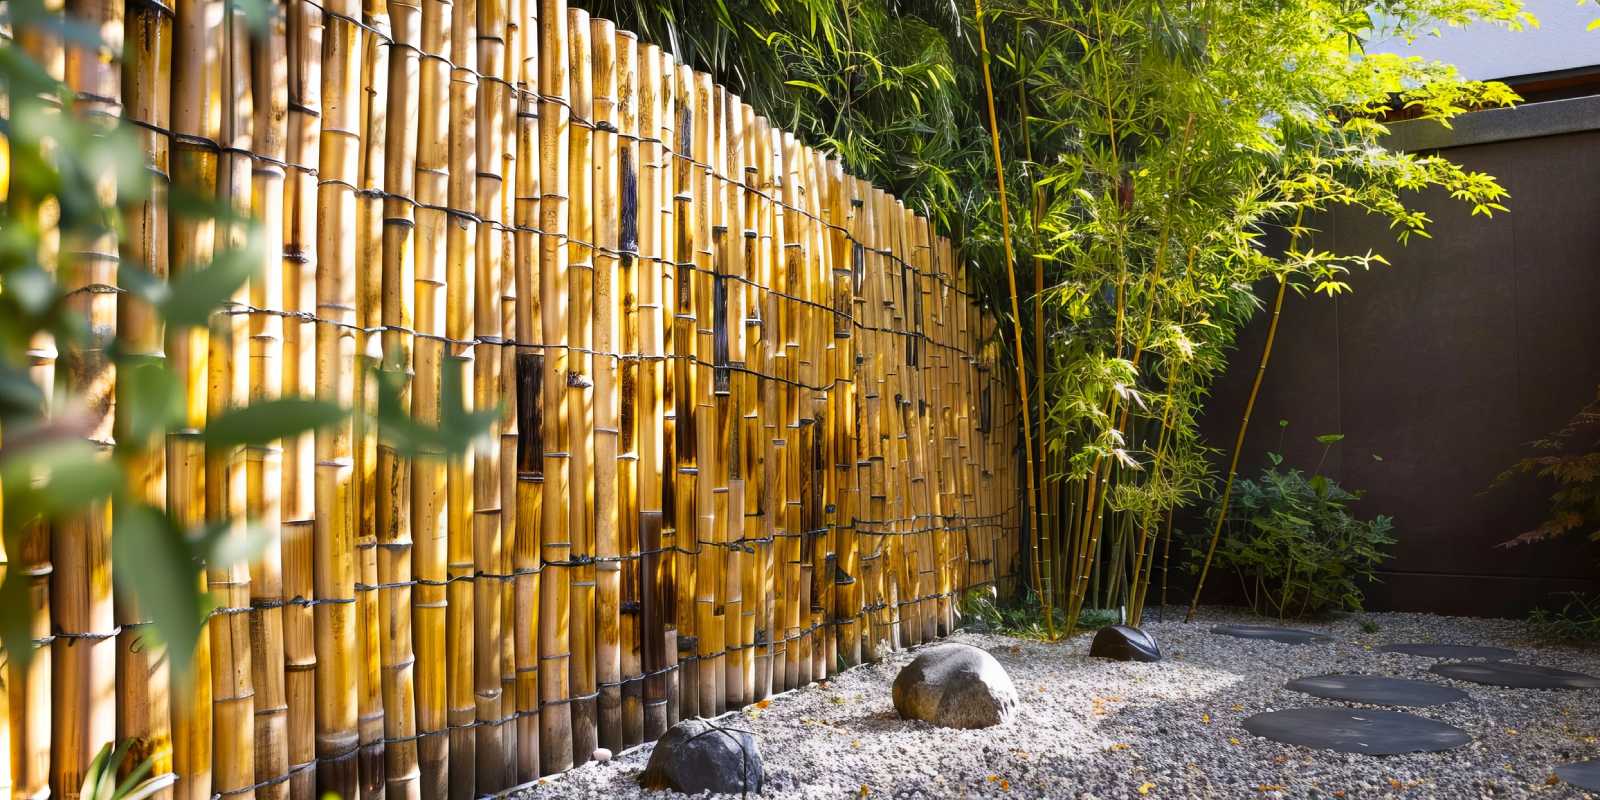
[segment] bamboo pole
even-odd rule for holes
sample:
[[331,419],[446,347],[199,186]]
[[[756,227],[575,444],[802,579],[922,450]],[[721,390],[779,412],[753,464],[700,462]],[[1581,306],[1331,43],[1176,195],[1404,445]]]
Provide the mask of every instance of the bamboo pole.
[[[284,394],[305,397],[314,392],[315,325],[308,318],[316,313],[315,274],[317,259],[317,165],[320,150],[321,70],[323,23],[321,6],[302,0],[287,8],[288,102],[287,181],[286,185],[283,272],[285,310],[295,315],[284,321]],[[308,433],[283,441],[283,490],[281,495],[283,583],[284,596],[301,600],[283,606],[285,682],[288,707],[289,794],[295,799],[315,797],[315,679],[316,655],[313,606],[304,601],[313,597],[312,530],[314,513],[314,437]]]
[[660,181],[655,204],[659,211],[660,285],[662,364],[659,381],[661,413],[662,513],[660,544],[659,616],[663,632],[661,671],[665,673],[665,726],[677,724],[682,714],[678,632],[678,604],[679,568],[687,560],[679,547],[677,532],[678,505],[676,376],[677,372],[676,318],[678,277],[677,184],[678,162],[676,156],[679,127],[677,98],[676,63],[670,53],[660,53],[660,106],[656,130],[661,143],[656,161]]
[[[413,351],[415,378],[410,392],[411,414],[420,425],[437,426],[440,422],[440,393],[446,348],[446,255],[450,118],[448,100],[451,47],[449,5],[441,0],[421,0],[417,138],[414,178],[415,206],[413,289],[416,338]],[[411,464],[411,517],[415,581],[412,609],[417,739],[421,796],[430,800],[448,795],[450,778],[447,700],[448,671],[446,637],[447,576],[446,469],[441,452],[420,453]]]
[[668,666],[666,584],[670,577],[671,558],[663,552],[662,530],[665,519],[663,501],[665,462],[664,381],[668,371],[663,360],[665,322],[662,291],[668,274],[663,210],[670,177],[660,132],[671,124],[664,116],[664,96],[669,94],[663,75],[663,55],[656,45],[644,45],[639,52],[638,109],[639,154],[638,161],[639,262],[637,267],[638,349],[640,354],[637,407],[638,492],[641,583],[640,592],[641,668],[645,676],[642,710],[643,736],[653,741],[667,729],[668,677],[664,673]]
[[[216,195],[217,155],[201,143],[220,139],[221,5],[213,0],[186,0],[175,5],[172,106],[173,139],[172,176],[174,186],[206,199]],[[168,331],[167,354],[184,390],[184,428],[169,434],[167,458],[167,509],[177,524],[188,527],[204,522],[203,448],[196,434],[206,418],[207,333],[199,328]],[[195,800],[211,796],[213,752],[211,649],[209,627],[197,643],[190,670],[173,693],[174,767],[179,779],[175,796]],[[213,221],[178,215],[172,221],[169,261],[175,273],[211,261],[216,237]]]
[[775,509],[775,482],[768,468],[777,465],[773,433],[779,394],[770,379],[776,334],[775,301],[771,292],[775,242],[772,236],[772,197],[775,186],[773,178],[772,127],[765,117],[747,115],[746,132],[748,143],[746,240],[750,248],[746,261],[747,274],[753,279],[749,293],[749,309],[754,318],[746,350],[751,371],[764,379],[753,380],[753,396],[747,394],[747,447],[750,451],[748,479],[755,482],[747,491],[746,513],[755,513],[755,526],[747,528],[747,535],[755,539],[753,590],[756,607],[755,629],[752,635],[754,670],[752,700],[764,700],[772,693],[776,630],[773,575],[774,543],[778,515]]
[[[17,508],[0,509],[13,548],[7,555],[6,570],[22,572],[27,577],[28,629],[32,648],[26,660],[8,654],[5,673],[7,713],[6,726],[9,788],[18,798],[40,798],[49,796],[51,775],[50,756],[53,723],[52,588],[51,532],[47,522],[38,518],[20,519]],[[20,217],[40,220],[38,261],[47,272],[56,274],[60,233],[52,200],[24,191],[11,192],[9,139],[0,134],[0,200],[10,204]],[[64,53],[58,27],[44,24],[13,30],[6,25],[7,38],[53,80],[63,79]],[[53,333],[40,332],[30,340],[27,351],[29,375],[41,395],[41,416],[48,418],[52,411],[58,354]],[[171,70],[161,57],[162,50],[170,48],[170,40],[155,39],[151,48],[138,48],[128,57],[131,68],[162,77],[162,69]],[[134,215],[136,230],[152,229],[151,239],[164,233],[160,205],[152,204]],[[63,9],[62,0],[44,0],[37,9],[43,21],[60,22]],[[165,166],[161,148],[167,142],[151,140],[143,142],[148,161]],[[0,89],[0,109],[10,119],[10,94]],[[149,263],[152,270],[166,267],[159,239],[154,239],[160,256]],[[128,97],[130,113],[139,112],[144,106],[136,92]],[[159,18],[151,24],[155,34],[171,31]],[[59,116],[60,108],[47,103],[45,113]],[[54,142],[41,141],[41,151],[51,152]]]
[[[170,129],[172,16],[170,8],[152,5],[128,9],[121,93],[127,118],[149,126],[134,129],[154,184],[150,193],[128,214],[120,254],[125,262],[144,265],[154,276],[165,279],[169,270],[167,189],[170,143],[159,131]],[[163,648],[148,631],[148,621],[128,593],[116,596],[117,650],[116,681],[119,693],[115,729],[116,740],[131,743],[129,762],[149,761],[152,776],[172,774],[171,673]],[[46,650],[36,648],[25,670],[14,656],[6,683],[11,702],[9,786],[2,790],[22,799],[40,795],[48,757],[48,708],[50,659]],[[123,465],[130,495],[160,509],[166,502],[165,446],[157,437],[137,442],[129,424],[134,401],[127,382],[118,381],[116,438],[128,455]],[[156,369],[164,367],[163,328],[157,309],[132,292],[118,295],[118,330],[129,366]],[[49,634],[48,542],[40,525],[23,528],[17,559],[9,566],[30,575],[31,632],[36,642]],[[281,57],[282,27],[274,30]],[[158,793],[158,800],[172,797],[171,788]],[[5,529],[17,530],[8,518]],[[281,676],[281,644],[277,665]]]
[[[544,474],[543,409],[546,353],[532,345],[541,336],[543,299],[539,289],[541,237],[535,233],[540,222],[540,156],[538,111],[528,93],[517,94],[517,149],[515,197],[515,293],[521,301],[515,304],[515,366],[510,376],[515,386],[515,434],[515,542],[512,563],[514,571],[514,657],[517,722],[517,781],[522,784],[540,776],[540,637],[547,630],[541,623],[542,581],[539,554]],[[539,47],[532,38],[540,28],[537,7],[528,1],[527,38],[519,84],[520,88],[537,90]]]
[[594,564],[596,519],[594,382],[593,331],[594,288],[593,139],[593,54],[588,12],[581,9],[568,9],[569,42],[567,52],[574,123],[569,139],[569,202],[567,296],[570,307],[568,318],[567,421],[571,476],[566,511],[575,572],[571,585],[571,666],[573,756],[576,762],[588,760],[598,745],[596,709],[596,569]]
[[541,251],[540,270],[542,342],[546,345],[542,397],[543,476],[540,519],[543,569],[540,597],[540,721],[541,771],[548,774],[566,770],[574,763],[570,669],[572,661],[570,632],[572,568],[566,564],[573,554],[564,508],[570,501],[571,460],[568,453],[568,314],[568,254],[565,240],[569,217],[569,130],[571,118],[568,55],[568,15],[565,0],[540,0],[540,207]]
[[[400,404],[410,401],[416,285],[414,239],[419,103],[414,93],[418,82],[422,8],[415,2],[389,0],[390,32],[398,46],[390,48],[385,153],[380,319],[384,327],[379,378],[397,386]],[[389,741],[384,750],[385,796],[394,800],[413,800],[422,796],[421,769],[418,761],[416,672],[413,639],[413,521],[411,511],[412,463],[386,441],[380,428],[376,462],[375,526],[377,543],[378,611],[382,634],[381,654],[384,737]]]
[[696,473],[693,479],[694,513],[692,517],[695,601],[691,610],[696,649],[694,689],[697,695],[696,715],[708,717],[718,715],[725,704],[718,690],[721,620],[716,611],[723,557],[716,531],[716,501],[719,460],[716,448],[716,423],[713,380],[714,344],[714,243],[712,239],[714,212],[715,92],[710,74],[694,72],[691,79],[693,131],[690,141],[690,186],[693,210],[692,267],[688,275],[694,315],[687,325],[687,336],[694,337],[694,358],[685,364],[692,376],[689,404],[693,418],[691,446]]
[[[354,0],[342,0],[326,5],[322,79],[322,128],[318,161],[316,305],[317,309],[315,378],[317,398],[349,407],[354,400],[355,290],[353,275],[357,246],[354,226],[361,151],[359,13]],[[355,542],[356,492],[353,458],[353,429],[348,419],[316,431],[315,510],[312,566],[316,604],[317,784],[319,792],[354,797],[358,790],[358,673]]]
[[593,63],[591,120],[595,129],[592,144],[593,246],[592,251],[593,335],[593,493],[595,577],[594,600],[594,680],[598,693],[596,723],[598,744],[615,752],[622,749],[621,645],[620,630],[621,577],[618,488],[621,398],[618,351],[621,344],[622,299],[625,289],[620,278],[620,235],[618,108],[618,51],[615,24],[608,20],[590,21]]
[[[517,585],[524,579],[517,565],[519,541],[517,504],[518,466],[517,320],[522,297],[517,288],[521,263],[517,228],[519,165],[524,155],[521,144],[523,98],[531,91],[526,79],[530,74],[527,59],[531,8],[528,0],[507,0],[501,34],[506,45],[501,75],[506,91],[499,94],[502,145],[499,154],[499,224],[495,230],[501,252],[498,305],[501,339],[496,352],[500,399],[499,452],[500,560],[501,634],[499,640],[500,681],[505,781],[517,785],[534,760],[524,753],[520,735],[524,720],[532,718],[519,712],[518,620],[526,615],[516,604]],[[529,611],[537,605],[530,595]]]
[[378,492],[377,373],[381,366],[382,284],[384,265],[384,188],[387,147],[389,54],[390,26],[387,0],[363,0],[358,38],[359,100],[358,122],[364,145],[359,157],[355,226],[356,236],[354,274],[355,323],[359,328],[354,339],[352,407],[352,490],[356,583],[356,655],[358,735],[357,772],[363,800],[383,798],[386,784],[385,769],[382,632],[380,618],[376,501]]
[[[678,585],[698,596],[696,573],[699,549],[696,481],[698,472],[695,444],[694,384],[698,371],[693,364],[699,352],[694,320],[696,312],[693,273],[697,231],[693,173],[693,144],[702,123],[696,115],[695,84],[691,67],[677,64],[674,75],[675,108],[673,224],[675,232],[674,316],[671,336],[673,381],[672,395],[675,468],[673,480],[674,542],[678,545],[675,572]],[[669,712],[669,718],[701,716],[699,682],[696,602],[676,603],[678,663],[678,715]],[[694,654],[685,669],[684,650]]]
[[[251,681],[249,569],[245,563],[207,566],[207,581],[211,594],[220,604],[208,625],[211,642],[214,743],[212,770],[215,792],[253,798],[254,688]],[[218,200],[237,212],[249,213],[252,97],[248,80],[248,31],[242,11],[228,7],[223,14],[221,32],[221,85],[233,90],[222,92],[217,187]],[[248,395],[248,315],[234,312],[236,306],[249,304],[249,288],[241,287],[224,307],[211,315],[207,369],[207,420],[244,406]],[[230,539],[245,536],[245,450],[238,445],[205,446],[205,511],[208,522],[226,523]],[[243,248],[245,231],[242,225],[219,223],[218,250]]]
[[[477,386],[474,342],[474,308],[478,227],[465,212],[475,211],[478,163],[476,159],[478,79],[477,66],[477,3],[451,3],[450,24],[451,64],[448,109],[447,206],[451,213],[446,225],[444,381],[454,382],[463,395],[463,406],[472,407],[469,387]],[[451,798],[469,798],[477,795],[477,699],[475,695],[479,644],[476,637],[475,598],[477,571],[474,550],[478,525],[475,458],[469,454],[452,454],[446,463],[446,552],[447,566],[446,655],[447,665],[446,714],[449,731],[449,791]],[[441,384],[441,402],[454,402]]]
[[617,33],[618,117],[618,260],[617,290],[619,297],[619,373],[620,389],[618,461],[618,538],[622,562],[619,595],[621,710],[622,720],[621,745],[626,748],[644,741],[644,698],[642,622],[643,573],[641,560],[640,495],[640,375],[640,285],[652,280],[640,263],[640,204],[639,47],[636,35],[623,31]]
[[[507,58],[508,9],[504,0],[477,0],[477,67],[482,76],[477,83],[475,151],[476,173],[476,234],[475,277],[471,299],[475,344],[471,349],[474,375],[473,407],[485,411],[501,407],[502,399],[503,282],[506,257],[504,231],[506,127],[510,100]],[[503,628],[508,585],[506,559],[510,515],[503,514],[502,430],[507,420],[503,409],[489,430],[491,445],[476,450],[473,468],[473,559],[476,575],[473,594],[475,642],[474,676],[476,740],[476,794],[500,791],[510,785],[513,770],[506,769],[515,745],[507,738],[515,732],[507,724],[502,664],[508,631]]]

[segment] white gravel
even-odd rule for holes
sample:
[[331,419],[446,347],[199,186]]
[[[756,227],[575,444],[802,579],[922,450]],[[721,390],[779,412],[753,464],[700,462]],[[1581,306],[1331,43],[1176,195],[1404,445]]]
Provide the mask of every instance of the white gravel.
[[[1382,644],[1408,641],[1499,645],[1519,651],[1517,660],[1600,675],[1600,651],[1542,645],[1528,638],[1523,622],[1414,614],[1362,614],[1332,622],[1294,625],[1337,636],[1335,644],[1293,646],[1209,634],[1217,622],[1261,622],[1237,612],[1209,609],[1193,624],[1182,624],[1180,609],[1166,609],[1166,621],[1147,624],[1167,659],[1157,664],[1120,663],[1087,658],[1088,636],[1052,644],[967,631],[950,638],[989,650],[1008,670],[1023,699],[1017,719],[999,727],[974,731],[947,730],[897,719],[889,696],[893,677],[916,651],[906,652],[774,699],[766,709],[748,708],[736,722],[759,736],[769,778],[765,796],[788,798],[932,798],[965,797],[1078,798],[1251,797],[1563,798],[1588,796],[1553,779],[1553,765],[1600,755],[1600,689],[1551,692],[1494,688],[1445,680],[1428,672],[1432,659],[1374,652]],[[1374,757],[1310,750],[1253,737],[1239,723],[1258,711],[1337,704],[1281,688],[1287,679],[1332,672],[1359,672],[1446,682],[1469,692],[1470,699],[1443,707],[1407,710],[1461,727],[1475,737],[1471,745],[1443,753]],[[521,798],[664,798],[678,795],[641,791],[635,780],[649,757],[649,745],[541,781]]]

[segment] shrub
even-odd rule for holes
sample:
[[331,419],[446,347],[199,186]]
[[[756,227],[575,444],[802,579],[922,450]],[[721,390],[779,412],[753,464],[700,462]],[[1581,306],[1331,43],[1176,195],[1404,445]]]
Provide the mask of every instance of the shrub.
[[1248,602],[1255,613],[1286,618],[1337,610],[1361,611],[1360,582],[1375,580],[1374,568],[1386,558],[1386,548],[1394,543],[1392,518],[1381,515],[1365,521],[1352,516],[1347,505],[1361,495],[1347,490],[1322,474],[1309,476],[1297,469],[1281,469],[1281,457],[1269,453],[1272,463],[1256,479],[1237,482],[1215,558],[1217,565],[1231,569],[1239,576]]
[[1537,609],[1531,614],[1529,622],[1532,633],[1540,638],[1564,642],[1587,644],[1600,642],[1600,596],[1571,593],[1567,602],[1560,610]]

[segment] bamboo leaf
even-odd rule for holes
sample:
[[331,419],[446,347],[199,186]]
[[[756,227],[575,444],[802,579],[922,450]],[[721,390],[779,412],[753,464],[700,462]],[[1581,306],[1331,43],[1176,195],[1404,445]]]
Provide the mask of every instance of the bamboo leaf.
[[266,443],[332,425],[347,416],[348,411],[333,403],[319,400],[300,398],[283,398],[258,402],[226,413],[209,421],[200,437],[208,444],[226,446]]

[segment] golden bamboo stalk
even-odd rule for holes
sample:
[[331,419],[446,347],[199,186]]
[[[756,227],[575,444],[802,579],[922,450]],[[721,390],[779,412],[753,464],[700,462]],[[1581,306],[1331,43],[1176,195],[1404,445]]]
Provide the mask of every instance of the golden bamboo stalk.
[[598,693],[597,744],[617,752],[622,747],[620,605],[621,587],[618,491],[618,464],[621,400],[616,352],[621,342],[622,288],[619,278],[619,148],[616,134],[618,83],[616,29],[612,21],[595,19],[589,23],[592,46],[592,102],[589,117],[595,128],[591,144],[592,170],[592,271],[593,315],[591,321],[594,353],[591,364],[593,379],[593,493],[595,578],[594,601],[594,676]]
[[[450,68],[446,201],[450,214],[446,223],[444,368],[447,380],[458,380],[464,406],[472,407],[471,388],[476,386],[476,366],[473,349],[477,227],[468,215],[476,206],[476,117],[479,79],[477,72],[477,3],[465,2],[450,4]],[[477,704],[475,694],[476,633],[475,628],[475,464],[471,454],[452,454],[446,464],[446,558],[447,562],[446,653],[447,672],[446,709],[449,732],[449,792],[452,799],[476,797]]]
[[759,536],[756,496],[752,488],[753,461],[749,446],[754,440],[754,377],[746,371],[750,346],[747,330],[749,296],[750,260],[754,253],[754,240],[748,236],[748,132],[754,119],[753,109],[731,93],[726,98],[726,135],[727,161],[724,174],[726,219],[724,223],[727,257],[720,266],[725,295],[724,325],[726,336],[724,360],[729,364],[728,441],[724,454],[729,478],[726,540],[729,544],[725,611],[727,662],[725,669],[727,706],[737,708],[754,702],[754,624],[756,587],[752,541]]
[[[396,383],[402,404],[409,399],[412,364],[415,284],[414,241],[419,105],[416,95],[421,31],[421,7],[415,2],[389,0],[390,34],[397,46],[389,48],[384,162],[380,320],[383,328],[379,378]],[[384,737],[391,742],[384,747],[385,796],[394,800],[414,800],[423,794],[418,756],[417,696],[414,681],[412,560],[413,552],[411,498],[412,464],[385,441],[380,428],[375,467],[374,525],[377,542],[378,609]]]
[[525,51],[529,6],[527,0],[508,0],[498,34],[505,42],[500,75],[506,90],[498,94],[502,146],[499,150],[499,225],[494,229],[501,250],[498,305],[501,340],[496,350],[500,417],[499,432],[499,473],[500,541],[499,554],[501,633],[498,637],[504,781],[509,785],[522,782],[517,777],[528,763],[521,755],[517,707],[519,677],[515,631],[520,614],[514,602],[519,575],[515,564],[518,538],[516,505],[518,431],[516,397],[516,329],[519,304],[516,218],[520,120],[520,93],[527,91]]
[[[28,577],[28,626],[32,651],[25,668],[19,658],[6,658],[6,719],[0,735],[6,737],[7,785],[3,788],[22,798],[42,798],[50,795],[53,714],[52,593],[51,529],[46,521],[37,518],[21,519],[15,507],[1,510],[6,531],[16,531],[15,548],[7,557],[6,570],[20,570]],[[0,134],[0,202],[9,203],[20,218],[38,219],[39,263],[48,272],[56,274],[60,247],[59,202],[52,198],[38,198],[27,192],[11,193],[9,140]],[[3,33],[49,77],[58,81],[64,79],[65,56],[58,26],[43,24],[12,30],[8,24]],[[49,417],[55,392],[57,353],[54,334],[39,331],[28,344],[29,375],[41,394],[42,416]],[[44,21],[59,22],[63,14],[63,0],[44,0],[37,9]],[[9,94],[0,89],[0,112],[10,118]],[[136,214],[135,225],[148,225],[149,211]],[[40,149],[51,154],[56,142],[44,140]],[[45,113],[59,116],[60,107],[46,104]],[[137,70],[144,62],[140,53],[130,65]],[[138,610],[128,607],[125,614],[135,616]],[[149,154],[153,145],[146,142],[145,151]],[[134,96],[129,107],[139,107]],[[117,614],[122,615],[125,609],[119,604]]]
[[[512,564],[516,576],[513,589],[515,694],[518,717],[516,736],[517,768],[516,779],[520,784],[540,776],[540,636],[547,629],[541,625],[541,579],[539,557],[544,458],[541,380],[545,379],[545,354],[532,345],[541,334],[543,298],[539,290],[539,237],[535,232],[540,222],[540,179],[539,122],[529,93],[519,93],[517,97],[514,221],[514,292],[521,301],[515,304],[514,332],[515,336],[514,366],[507,376],[514,383],[515,425],[508,433],[515,436],[515,535]],[[539,27],[535,3],[528,1],[526,22],[526,44],[521,57],[519,87],[538,89],[538,47],[532,38]]]
[[665,460],[664,382],[668,370],[663,362],[666,322],[663,312],[663,287],[669,273],[664,221],[665,195],[671,182],[662,141],[662,129],[671,125],[664,113],[664,97],[671,95],[663,75],[663,55],[656,45],[644,45],[639,52],[638,109],[639,154],[638,159],[639,264],[637,289],[639,370],[637,412],[639,540],[641,551],[640,603],[641,667],[645,675],[643,705],[643,736],[653,741],[667,730],[668,679],[665,673],[670,653],[667,646],[666,582],[670,576],[671,558],[662,551],[664,473],[671,462]]
[[[188,0],[175,6],[172,106],[173,131],[185,135],[172,139],[172,179],[175,186],[205,198],[216,193],[217,154],[202,143],[220,138],[220,82],[221,4],[210,0]],[[167,458],[167,509],[177,523],[186,527],[202,523],[205,515],[203,448],[196,435],[206,416],[206,332],[199,329],[168,331],[166,350],[184,391],[184,428],[169,434]],[[174,795],[193,800],[211,797],[213,784],[212,682],[209,634],[203,634],[197,644],[191,669],[173,693],[174,768],[179,778]],[[172,219],[169,263],[176,271],[211,261],[216,237],[213,221],[181,216]]]
[[771,426],[777,415],[771,412],[779,396],[771,381],[755,379],[770,374],[776,330],[773,326],[775,301],[771,291],[775,244],[772,235],[772,202],[773,183],[772,128],[765,117],[754,116],[753,111],[745,114],[747,167],[746,176],[746,274],[752,281],[747,294],[748,313],[760,324],[753,326],[754,335],[747,334],[746,361],[752,373],[745,397],[747,466],[746,513],[746,536],[755,539],[750,580],[746,585],[747,605],[753,601],[755,615],[749,633],[751,665],[751,701],[760,701],[771,695],[773,684],[774,621],[773,558],[777,514],[774,508],[774,482],[768,466],[777,463]]
[[[693,145],[702,122],[696,114],[694,70],[686,65],[677,65],[674,73],[675,107],[673,224],[675,232],[674,311],[671,337],[673,381],[672,395],[675,468],[673,479],[674,540],[678,546],[675,568],[677,585],[697,594],[696,572],[699,547],[698,537],[695,384],[699,372],[693,365],[699,350],[695,327],[696,301],[693,272],[698,229],[694,193]],[[680,655],[677,681],[678,714],[668,716],[689,718],[701,715],[698,660],[686,662],[697,666],[683,669],[682,651],[698,654],[696,602],[676,603],[676,643]]]
[[[415,206],[413,291],[416,337],[412,354],[415,376],[410,394],[411,414],[420,425],[440,425],[442,374],[447,353],[447,241],[450,151],[449,63],[452,53],[450,4],[441,0],[420,0],[420,57],[417,76],[418,99],[417,139],[414,176]],[[420,793],[423,798],[444,798],[449,792],[451,770],[447,694],[449,674],[447,648],[448,563],[447,480],[443,453],[421,453],[411,464],[411,517],[415,581],[412,609]]]
[[619,257],[617,280],[620,340],[619,378],[620,388],[618,459],[618,533],[621,562],[619,613],[621,704],[621,745],[626,748],[644,741],[642,609],[643,570],[639,556],[641,549],[639,475],[640,397],[640,283],[651,281],[640,261],[640,225],[639,62],[639,47],[636,35],[623,31],[617,33],[618,220],[617,227]]
[[572,662],[571,617],[572,544],[563,510],[570,501],[571,461],[568,451],[568,298],[564,295],[568,282],[568,250],[565,242],[569,219],[569,145],[571,77],[568,59],[568,15],[565,0],[541,0],[540,29],[540,230],[541,341],[545,344],[545,372],[542,381],[542,425],[535,440],[543,443],[543,466],[541,537],[543,569],[540,597],[540,721],[541,770],[548,775],[570,768],[574,761],[570,668]]
[[387,145],[388,87],[391,28],[387,0],[363,0],[358,48],[358,123],[364,144],[359,159],[355,220],[354,319],[359,330],[355,332],[352,404],[352,490],[356,583],[356,654],[358,734],[357,767],[361,796],[366,800],[384,797],[386,785],[384,745],[383,652],[384,647],[379,596],[377,509],[378,481],[377,381],[382,359],[382,297],[384,262],[384,197]]
[[571,477],[566,509],[575,575],[571,583],[571,634],[572,748],[575,761],[588,760],[598,745],[596,723],[596,661],[594,544],[595,538],[594,359],[592,355],[594,294],[593,151],[593,55],[588,13],[581,9],[568,9],[568,42],[569,75],[573,118],[583,122],[573,125],[569,139],[569,202],[567,296],[570,307],[568,318],[567,422]]
[[[478,1],[477,66],[483,77],[477,85],[476,180],[477,249],[472,321],[478,343],[474,349],[474,408],[485,410],[499,407],[502,397],[502,282],[505,276],[505,185],[502,154],[506,149],[506,128],[510,102],[506,40],[508,10],[503,0]],[[502,670],[506,589],[506,530],[503,511],[500,433],[505,422],[504,410],[489,432],[496,445],[478,450],[473,473],[473,556],[478,575],[473,588],[476,639],[474,684],[476,696],[476,794],[498,791],[509,785],[512,770],[507,769],[514,750],[508,745]]]
[[[247,564],[208,565],[206,583],[220,605],[208,625],[211,642],[214,743],[212,769],[214,791],[251,798],[254,782],[254,689],[251,681],[249,571]],[[221,22],[221,85],[230,88],[221,99],[217,192],[219,201],[242,213],[249,213],[252,98],[248,80],[248,29],[242,11],[227,8]],[[207,419],[225,414],[245,404],[248,396],[248,315],[236,313],[234,306],[249,304],[248,287],[239,288],[229,304],[211,315],[207,372]],[[208,522],[227,522],[230,537],[243,537],[246,506],[244,448],[234,445],[205,447],[205,503]],[[235,249],[244,246],[244,226],[229,223],[216,233],[218,249]]]
[[784,659],[784,691],[809,682],[802,675],[800,642],[803,598],[801,594],[802,542],[805,536],[801,515],[800,478],[801,453],[800,424],[800,391],[794,382],[799,378],[797,310],[789,299],[799,295],[803,266],[802,221],[798,211],[800,185],[798,167],[800,146],[791,133],[783,132],[774,145],[782,154],[777,174],[781,176],[781,200],[777,233],[783,249],[783,265],[776,289],[788,297],[778,303],[781,355],[775,356],[774,374],[783,380],[781,412],[778,417],[783,482],[782,569],[784,574],[782,592]]
[[[304,601],[313,597],[312,533],[314,512],[314,437],[308,433],[284,441],[283,476],[281,497],[283,582],[283,596],[295,599],[283,606],[285,683],[288,706],[288,750],[290,770],[290,796],[297,799],[315,797],[315,682],[316,655],[313,606]],[[315,274],[317,259],[317,165],[320,149],[321,79],[323,20],[321,6],[302,0],[287,7],[288,97],[288,127],[287,158],[290,168],[286,183],[283,261],[283,284],[285,311],[309,316],[317,312]],[[284,394],[305,397],[314,392],[315,325],[304,316],[284,319]]]
[[710,717],[725,711],[725,695],[719,688],[725,677],[722,669],[724,624],[719,610],[726,556],[718,521],[727,519],[717,506],[726,504],[726,480],[720,443],[715,381],[716,345],[716,263],[719,182],[713,177],[721,171],[719,88],[707,72],[694,74],[695,133],[691,152],[695,163],[691,171],[696,223],[692,281],[696,314],[694,322],[697,356],[694,365],[695,457],[699,473],[695,484],[696,598],[694,614],[697,645],[696,673],[700,715]]
[[[76,799],[85,770],[102,745],[115,738],[115,717],[97,705],[116,692],[115,618],[110,557],[111,504],[97,501],[83,511],[53,523],[51,609],[55,631],[51,661],[54,698],[51,757],[51,792]],[[115,234],[105,233],[86,238],[62,238],[58,274],[69,312],[80,320],[88,336],[62,349],[57,380],[74,403],[82,403],[88,441],[107,458],[112,445],[114,368],[106,350],[117,325],[116,279],[118,250]],[[69,42],[65,56],[65,85],[77,95],[69,111],[86,123],[101,130],[122,114],[120,76],[123,29],[123,5],[112,0],[68,0],[66,15],[98,31],[102,40],[94,46]],[[116,175],[102,165],[93,180],[99,206],[109,208],[117,203]]]
[[[153,180],[152,191],[125,217],[127,229],[120,247],[123,261],[143,265],[159,278],[168,276],[168,212],[166,204],[170,143],[159,131],[170,128],[172,14],[169,8],[154,5],[130,8],[126,27],[122,95],[126,117],[149,126],[134,129]],[[116,679],[119,695],[116,711],[116,739],[132,743],[128,761],[136,763],[149,759],[153,776],[172,773],[171,704],[171,673],[163,648],[147,630],[148,623],[130,595],[116,597],[116,621],[118,626]],[[14,660],[7,681],[13,718],[9,792],[26,799],[39,793],[33,777],[44,778],[42,768],[35,760],[34,741],[48,746],[48,733],[38,734],[39,725],[48,728],[49,652],[37,649],[25,672]],[[157,437],[139,443],[119,412],[116,437],[129,456],[123,464],[130,495],[158,508],[166,504],[165,446]],[[157,309],[131,292],[118,295],[118,330],[129,363],[157,368],[164,365],[163,330]],[[29,592],[36,615],[32,633],[36,638],[48,635],[48,561],[48,543],[37,526],[24,532],[15,567],[33,576]],[[124,414],[134,407],[126,382],[118,382],[117,408]],[[172,797],[170,788],[159,793],[158,800]],[[281,51],[281,28],[276,39]]]

